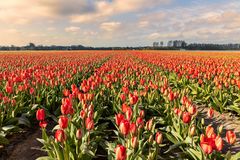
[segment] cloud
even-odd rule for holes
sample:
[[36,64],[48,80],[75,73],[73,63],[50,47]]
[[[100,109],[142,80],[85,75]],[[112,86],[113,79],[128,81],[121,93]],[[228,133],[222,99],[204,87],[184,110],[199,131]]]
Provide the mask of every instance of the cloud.
[[115,30],[119,28],[121,24],[120,22],[103,22],[105,23],[101,23],[100,28],[106,31],[110,31],[110,32]]
[[80,27],[72,26],[68,27],[66,27],[65,30],[65,32],[72,33],[76,33],[80,31]]
[[71,22],[76,23],[83,23],[83,22],[87,23],[95,21],[99,21],[100,19],[105,20],[110,17],[115,15],[140,11],[156,7],[160,5],[165,5],[171,2],[171,0],[157,0],[159,1],[153,0],[117,0],[107,1],[101,0],[103,1],[96,1],[95,4],[95,8],[94,12],[92,12],[84,14],[75,14],[71,16],[70,15]]
[[144,28],[149,26],[149,21],[143,20],[145,21],[140,21],[138,24],[138,25],[140,28]]
[[48,26],[47,31],[55,31],[57,29],[54,27],[49,27]]

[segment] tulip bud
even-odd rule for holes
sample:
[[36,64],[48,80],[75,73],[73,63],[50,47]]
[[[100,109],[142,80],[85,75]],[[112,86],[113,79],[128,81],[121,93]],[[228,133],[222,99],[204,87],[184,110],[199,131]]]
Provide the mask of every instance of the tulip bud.
[[140,115],[141,118],[144,118],[145,114],[144,110],[141,110],[139,115]]
[[117,145],[116,149],[115,147],[116,158],[114,159],[119,160],[126,160],[127,156],[126,152],[126,148],[125,147],[121,145]]
[[130,124],[128,120],[122,120],[119,127],[121,133],[125,136],[129,133],[130,129]]
[[189,112],[184,112],[182,116],[182,119],[184,123],[190,123],[191,119],[191,116]]
[[151,144],[153,141],[153,137],[152,133],[149,137],[148,142]]
[[223,146],[223,141],[221,137],[219,136],[218,135],[215,139],[215,145],[217,150],[220,151],[222,150]]
[[115,115],[115,122],[117,125],[118,127],[123,119],[124,119],[124,115],[119,113],[120,114]]
[[131,146],[134,148],[136,148],[138,144],[138,140],[136,136],[135,136],[131,138]]
[[223,125],[221,124],[218,129],[219,134],[221,134],[223,130]]
[[43,121],[45,118],[45,113],[44,109],[38,109],[36,113],[36,119],[39,121]]
[[41,121],[39,122],[39,126],[42,128],[46,128],[47,124],[47,122],[43,120],[44,121]]
[[212,118],[214,114],[214,110],[211,108],[210,108],[207,113],[209,118]]
[[190,131],[188,132],[190,132],[190,136],[194,136],[196,131],[196,127],[197,126],[193,125],[190,127]]
[[146,130],[150,130],[149,131],[152,129],[153,123],[153,118],[150,119],[150,120],[146,122]]
[[201,119],[201,123],[204,127],[205,122],[204,118]]
[[236,142],[236,135],[232,130],[231,132],[230,130],[226,132],[226,139],[228,143],[232,145],[233,144]]
[[68,124],[68,118],[63,116],[60,117],[58,122],[61,129],[63,129],[67,128]]
[[82,130],[80,129],[78,129],[76,133],[76,137],[79,141],[82,137]]
[[64,130],[60,129],[58,129],[55,133],[55,138],[57,142],[64,142],[67,138],[65,133]]
[[129,107],[126,112],[126,118],[129,122],[131,120],[133,112],[131,108]]
[[204,153],[209,154],[211,154],[213,150],[212,146],[207,143],[201,143],[200,145],[202,149],[204,152]]
[[87,119],[86,117],[85,124],[87,130],[92,130],[94,127],[94,123],[93,119],[92,119],[88,117]]
[[155,139],[157,143],[157,144],[161,144],[163,139],[163,136],[161,132],[157,132],[156,135]]
[[134,135],[137,133],[137,127],[135,123],[131,123],[130,128],[130,132],[133,136]]

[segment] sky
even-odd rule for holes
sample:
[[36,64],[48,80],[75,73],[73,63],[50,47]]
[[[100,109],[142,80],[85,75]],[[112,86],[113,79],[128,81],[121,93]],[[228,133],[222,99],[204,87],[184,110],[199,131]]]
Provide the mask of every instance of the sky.
[[112,46],[140,46],[151,45],[155,41],[164,41],[165,45],[168,40],[184,40],[189,43],[195,42],[200,43],[240,43],[240,0],[0,0],[0,46],[7,45],[25,45],[31,42],[40,45],[74,45],[81,44],[87,46],[103,47]]

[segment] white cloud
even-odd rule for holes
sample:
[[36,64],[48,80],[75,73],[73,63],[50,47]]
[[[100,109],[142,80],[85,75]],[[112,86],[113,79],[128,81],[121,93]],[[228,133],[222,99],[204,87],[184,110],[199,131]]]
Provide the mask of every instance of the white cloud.
[[72,26],[68,27],[67,28],[66,26],[65,31],[71,33],[76,33],[80,31],[80,27]]
[[75,14],[70,17],[71,21],[71,22],[76,23],[90,22],[102,20],[106,20],[106,18],[108,18],[114,15],[125,13],[135,12],[143,10],[150,8],[153,8],[160,5],[163,5],[167,4],[171,2],[171,0],[157,0],[159,1],[153,0],[113,0],[112,2],[106,1],[96,1],[95,4],[95,11],[93,12],[88,13],[84,14]]
[[149,21],[145,20],[144,21],[140,21],[138,24],[138,25],[140,28],[144,28],[149,26]]
[[105,23],[101,23],[100,28],[106,31],[110,31],[110,32],[115,30],[119,28],[121,24],[120,22],[103,22]]
[[47,31],[55,31],[57,29],[54,27],[49,27],[48,26]]

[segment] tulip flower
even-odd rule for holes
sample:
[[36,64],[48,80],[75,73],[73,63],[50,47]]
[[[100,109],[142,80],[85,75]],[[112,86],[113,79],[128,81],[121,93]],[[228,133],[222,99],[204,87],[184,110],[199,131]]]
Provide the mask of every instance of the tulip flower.
[[130,130],[130,124],[128,120],[122,120],[119,127],[120,131],[124,136],[128,135],[128,134]]
[[79,141],[82,137],[82,130],[80,129],[79,128],[76,132],[76,137]]
[[85,124],[87,130],[92,130],[94,127],[94,123],[93,119],[92,119],[88,117],[87,119],[86,117]]
[[116,149],[115,147],[116,158],[114,159],[119,160],[126,160],[127,156],[126,152],[126,148],[122,145],[117,145]]
[[226,132],[226,139],[228,143],[232,145],[233,144],[236,142],[236,134],[232,131],[230,130]]
[[43,120],[44,121],[40,121],[39,124],[39,126],[42,128],[46,128],[47,126],[47,122]]
[[36,119],[39,121],[43,121],[45,118],[45,110],[43,109],[38,109],[36,113]]
[[136,136],[135,136],[131,138],[131,144],[132,148],[136,148],[138,144],[138,140]]
[[222,150],[223,146],[223,141],[221,137],[219,136],[218,135],[215,139],[215,145],[217,150],[220,151]]
[[57,142],[62,142],[66,141],[67,137],[64,131],[65,130],[59,129],[55,132],[55,138]]
[[115,121],[117,125],[118,126],[119,126],[121,122],[124,118],[124,115],[119,113],[120,114],[115,115]]
[[156,139],[157,144],[161,144],[163,139],[163,136],[161,132],[157,132],[155,136],[155,141]]
[[191,119],[191,116],[189,112],[184,112],[182,116],[182,119],[184,123],[190,123]]
[[126,118],[129,122],[131,120],[133,112],[131,108],[129,107],[126,112],[125,115],[126,113]]
[[60,117],[58,122],[61,129],[63,129],[67,128],[68,124],[68,118],[64,116],[62,116]]
[[136,125],[140,128],[142,128],[144,126],[144,122],[142,118],[140,117],[138,117],[136,121]]
[[135,123],[131,123],[130,126],[130,132],[133,136],[134,135],[137,133],[137,127]]
[[211,118],[212,118],[214,114],[214,110],[211,108],[210,108],[207,113],[208,117]]

